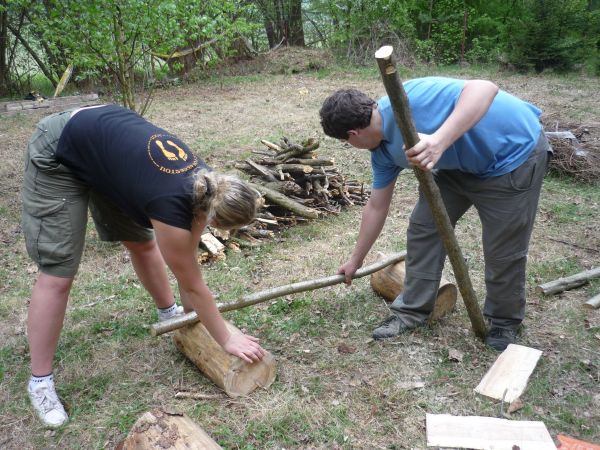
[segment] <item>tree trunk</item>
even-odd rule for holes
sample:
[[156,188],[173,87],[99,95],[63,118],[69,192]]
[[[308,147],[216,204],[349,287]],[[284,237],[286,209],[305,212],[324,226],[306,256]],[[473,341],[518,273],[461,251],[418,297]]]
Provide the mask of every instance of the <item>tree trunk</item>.
[[[208,377],[231,397],[235,397],[248,394],[258,387],[267,388],[272,384],[276,375],[276,368],[273,356],[268,351],[261,361],[250,364],[227,352],[215,341],[202,324],[199,322],[180,329],[174,333],[173,338],[176,347],[183,353]],[[226,325],[232,334],[241,334],[241,331],[232,324],[226,321]]]
[[[466,264],[438,188],[430,172],[426,172],[415,166],[413,169],[431,210],[439,234],[453,267],[455,276],[475,333],[482,341],[486,335],[486,326],[471,282]],[[393,108],[396,122],[400,129],[407,149],[412,148],[419,140],[408,104],[408,99],[399,78],[392,56],[393,50],[391,46],[384,46],[377,51],[375,55],[385,88]]]
[[[8,29],[8,17],[7,10],[3,9],[0,13],[0,96],[6,96],[10,93],[9,84],[9,68],[7,62],[7,54],[9,50]],[[6,8],[6,1],[1,1],[0,6]]]
[[180,449],[199,450],[217,450],[222,449],[209,435],[185,414],[169,412],[160,409],[156,409],[143,414],[136,422],[125,440],[117,449],[130,450]]
[[289,4],[289,29],[288,44],[292,46],[297,46],[304,47],[305,43],[303,27],[302,8],[302,0],[288,0]]

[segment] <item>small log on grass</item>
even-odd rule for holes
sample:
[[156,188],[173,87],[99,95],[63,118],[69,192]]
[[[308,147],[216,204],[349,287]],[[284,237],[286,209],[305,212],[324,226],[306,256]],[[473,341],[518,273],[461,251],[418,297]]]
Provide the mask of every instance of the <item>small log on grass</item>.
[[[373,273],[370,278],[370,284],[374,291],[383,297],[386,301],[390,302],[394,301],[404,288],[405,274],[405,261],[400,261],[381,270]],[[439,286],[434,308],[428,320],[430,322],[436,321],[445,316],[455,308],[457,297],[457,289],[455,285],[448,280],[442,279]],[[385,254],[378,253],[377,258],[380,260],[385,258]]]
[[590,309],[596,309],[600,308],[600,294],[594,296],[584,303],[584,307]]
[[[482,340],[486,337],[486,326],[469,275],[468,270],[440,193],[431,173],[414,166],[413,170],[432,213],[440,238],[444,245],[453,268],[456,279],[475,334]],[[411,148],[419,142],[419,140],[409,107],[409,102],[405,91],[400,81],[396,67],[392,57],[393,50],[392,46],[383,46],[375,54],[385,89],[388,95],[393,109],[396,122],[400,129],[407,149]]]
[[550,295],[558,293],[584,285],[592,279],[600,276],[600,266],[589,270],[578,273],[574,275],[562,278],[536,286],[536,292],[546,295]]
[[180,413],[167,412],[161,409],[155,409],[144,414],[137,420],[127,437],[119,448],[126,450],[184,449],[197,450],[215,450],[222,449],[201,427],[184,414]]
[[[212,337],[201,323],[197,323],[181,328],[174,333],[173,338],[176,347],[206,375],[230,397],[235,397],[248,394],[259,387],[267,389],[275,379],[276,373],[275,359],[268,351],[262,360],[250,364],[224,350]],[[231,334],[241,334],[242,332],[226,320],[226,324]]]

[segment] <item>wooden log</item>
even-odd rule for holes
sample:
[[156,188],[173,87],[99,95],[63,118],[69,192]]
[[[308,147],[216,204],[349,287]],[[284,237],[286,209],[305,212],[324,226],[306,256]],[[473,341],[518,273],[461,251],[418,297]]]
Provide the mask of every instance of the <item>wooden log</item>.
[[278,153],[284,152],[284,149],[282,148],[278,145],[266,140],[261,140],[260,142],[269,148],[277,152]]
[[599,294],[595,296],[594,296],[584,303],[584,307],[588,309],[596,309],[600,308],[600,294]]
[[[475,334],[483,341],[487,333],[485,323],[469,275],[467,267],[440,193],[431,173],[422,170],[414,165],[413,170],[430,208],[441,240],[444,245],[453,268],[456,279]],[[396,122],[401,131],[407,149],[411,148],[419,142],[419,140],[409,107],[408,99],[400,80],[392,57],[393,49],[390,45],[379,48],[375,55],[384,85],[394,112]]]
[[586,284],[589,280],[600,276],[600,266],[592,269],[578,273],[574,275],[562,278],[536,286],[536,292],[546,295],[551,295],[575,288]]
[[275,182],[277,181],[277,179],[273,173],[272,173],[266,168],[250,159],[246,159],[245,162],[256,170],[262,177],[267,179],[268,181]]
[[264,183],[259,183],[266,187],[275,191],[283,194],[287,196],[292,195],[296,195],[301,194],[303,190],[296,182],[292,181],[281,181],[278,180],[274,181]]
[[[176,347],[206,375],[230,397],[235,397],[249,394],[257,388],[268,388],[274,380],[276,375],[275,361],[271,353],[267,352],[262,360],[250,364],[224,350],[212,337],[203,325],[199,322],[179,329],[174,333],[173,338]],[[233,334],[243,334],[234,325],[226,321],[227,329]]]
[[301,164],[280,164],[274,167],[278,171],[293,173],[301,173],[306,174],[310,173],[314,170],[312,166]]
[[212,255],[218,255],[223,253],[225,249],[225,246],[209,232],[201,234],[200,242],[203,247]]
[[[317,159],[295,158],[291,158],[285,162],[288,164],[297,164],[313,166],[334,166],[334,159]],[[270,158],[260,158],[258,159],[253,159],[256,163],[267,166],[272,165],[278,165],[283,163],[282,159]]]
[[[405,272],[405,261],[400,261],[370,275],[370,284],[374,291],[383,297],[386,301],[390,302],[394,301],[404,288]],[[455,307],[457,299],[457,289],[455,285],[447,280],[441,279],[434,308],[427,322],[436,321],[450,313]],[[376,259],[380,260],[385,258],[385,254],[379,252]]]
[[154,409],[143,414],[135,423],[127,437],[119,448],[126,450],[145,450],[166,449],[215,450],[222,449],[205,431],[185,414],[179,413],[167,412],[161,409]]
[[248,183],[254,188],[263,195],[270,201],[289,210],[295,214],[312,219],[318,218],[319,212],[311,208],[309,208],[278,192],[260,185],[252,183]]

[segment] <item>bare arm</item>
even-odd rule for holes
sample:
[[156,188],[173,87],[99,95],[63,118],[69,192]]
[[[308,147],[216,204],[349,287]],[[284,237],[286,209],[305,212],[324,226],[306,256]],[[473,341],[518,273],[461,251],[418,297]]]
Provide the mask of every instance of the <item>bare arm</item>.
[[410,163],[419,167],[424,170],[431,170],[439,160],[445,150],[470,129],[487,113],[499,89],[494,83],[484,80],[467,80],[465,84],[454,110],[438,130],[431,135],[419,134],[420,142],[405,152]]
[[171,226],[155,220],[151,220],[154,228],[157,242],[164,259],[176,278],[183,298],[188,305],[193,307],[201,321],[215,340],[227,351],[249,362],[263,358],[264,351],[253,337],[244,335],[231,335],[217,307],[213,296],[203,279],[197,260],[197,250],[201,232],[205,224],[201,222],[195,222],[191,232],[183,229]]
[[346,284],[350,285],[352,276],[362,265],[365,257],[377,239],[385,223],[393,194],[395,184],[395,180],[383,189],[374,189],[369,200],[363,209],[360,230],[354,250],[349,260],[338,269],[338,274],[345,274],[346,280]]

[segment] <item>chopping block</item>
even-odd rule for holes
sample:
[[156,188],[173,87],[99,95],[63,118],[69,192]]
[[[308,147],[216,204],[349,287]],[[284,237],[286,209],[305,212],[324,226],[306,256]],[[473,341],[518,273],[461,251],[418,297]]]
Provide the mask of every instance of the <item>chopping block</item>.
[[[209,378],[227,394],[231,397],[236,397],[246,395],[260,387],[266,389],[272,384],[276,376],[276,366],[274,356],[267,351],[262,360],[249,363],[225,351],[212,337],[202,323],[197,322],[176,330],[173,335],[175,346]],[[242,334],[242,332],[229,321],[224,321],[231,334]]]
[[[405,261],[403,260],[396,263],[371,274],[370,279],[370,283],[373,290],[384,298],[388,302],[393,302],[402,291],[404,287],[405,273]],[[436,321],[450,313],[454,309],[456,304],[458,291],[456,286],[448,280],[441,279],[433,312],[429,317],[428,322]],[[377,260],[385,258],[385,254],[379,252],[377,255]]]

